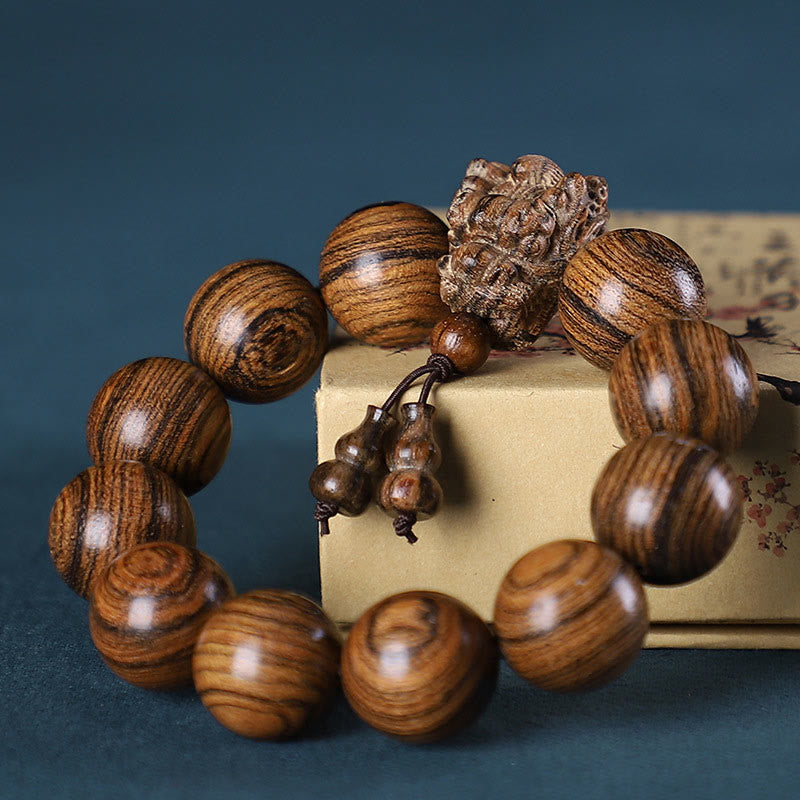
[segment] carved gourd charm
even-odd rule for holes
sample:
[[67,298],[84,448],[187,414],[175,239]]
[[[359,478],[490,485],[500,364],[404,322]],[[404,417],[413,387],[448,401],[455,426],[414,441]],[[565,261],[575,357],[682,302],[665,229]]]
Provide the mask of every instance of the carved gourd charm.
[[417,539],[411,528],[418,519],[427,519],[436,513],[442,498],[442,489],[433,474],[441,462],[441,453],[433,435],[434,406],[424,402],[405,404],[401,406],[401,428],[392,448],[387,455],[386,463],[390,471],[380,485],[379,504],[387,513],[395,517],[394,528],[398,536],[404,536],[412,545]]
[[364,419],[358,427],[340,437],[335,446],[335,459],[323,462],[316,467],[309,479],[310,491],[317,501],[316,518],[320,524],[320,534],[329,534],[328,519],[338,513],[348,516],[357,516],[365,510],[372,496],[372,478],[383,466],[383,443],[387,432],[396,421],[385,408],[369,405]]

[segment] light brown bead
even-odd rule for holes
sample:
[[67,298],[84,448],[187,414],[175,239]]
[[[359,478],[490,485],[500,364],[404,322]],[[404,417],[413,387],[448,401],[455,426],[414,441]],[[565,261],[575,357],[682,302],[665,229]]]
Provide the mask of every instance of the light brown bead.
[[150,541],[170,541],[194,546],[196,540],[195,525],[192,510],[184,494],[168,476],[152,467],[133,461],[113,461],[85,469],[61,490],[52,507],[49,523],[49,550],[58,572],[70,588],[83,597],[88,597],[93,580],[114,558],[134,545]]
[[458,372],[468,374],[475,372],[485,363],[491,350],[491,334],[484,322],[475,315],[467,313],[455,313],[447,316],[436,324],[431,335],[431,352],[443,355],[450,359]]
[[380,731],[410,741],[422,742],[440,739],[455,732],[469,722],[484,708],[495,686],[498,662],[495,642],[485,623],[473,612],[454,598],[432,591],[411,591],[392,596],[374,605],[355,624],[342,651],[342,682],[345,694],[354,711],[366,722]]
[[290,267],[272,261],[250,260],[230,264],[212,275],[203,283],[191,300],[184,320],[184,342],[189,359],[213,378],[229,398],[247,403],[264,403],[279,399],[291,393],[308,381],[320,364],[328,340],[328,317],[319,293],[305,277]]
[[616,551],[635,567],[645,581],[656,584],[678,584],[698,578],[717,565],[730,549],[741,526],[743,499],[736,475],[715,451],[700,441],[662,433],[632,441],[612,457],[597,480],[591,502],[592,525],[598,542]]
[[569,341],[578,353],[595,365],[609,370],[625,343],[648,326],[664,319],[681,317],[702,318],[707,311],[704,284],[698,268],[686,252],[670,239],[652,231],[633,229],[619,229],[604,233],[581,248],[570,260],[564,273],[559,295],[559,309],[562,325]]
[[192,652],[201,628],[212,611],[233,595],[233,586],[221,568],[213,559],[193,548],[165,542],[136,545],[114,560],[104,572],[96,578],[90,597],[89,624],[92,640],[106,664],[121,678],[140,687],[154,689],[174,688],[190,682]]
[[140,360],[122,367],[105,382],[94,399],[88,417],[86,436],[90,456],[96,464],[113,460],[136,460],[152,465],[172,477],[187,494],[192,494],[205,486],[219,470],[227,454],[231,436],[231,418],[228,405],[221,391],[211,378],[194,365],[174,358],[154,357]]
[[220,724],[240,735],[260,739],[280,739],[296,735],[328,705],[339,684],[338,678],[340,647],[337,629],[317,605],[302,595],[282,590],[256,590],[234,598],[213,613],[203,627],[194,650],[193,661],[194,683],[203,703]]
[[433,326],[450,311],[440,298],[437,260],[448,251],[447,226],[436,216],[422,207],[401,201],[368,206],[353,213],[335,227],[324,246],[319,267],[320,286],[323,298],[331,314],[350,335],[369,344],[388,346],[404,346],[420,343],[428,338]]
[[756,420],[759,404],[758,377],[746,353],[730,335],[712,324],[694,320],[670,320],[648,328],[623,348],[611,372],[609,386],[612,414],[621,435],[627,441],[661,430],[700,439],[723,453],[738,448]]
[[637,656],[648,629],[647,605],[641,582],[633,569],[619,555],[593,542],[578,540],[560,540],[542,546],[528,553],[513,565],[500,586],[494,612],[494,626],[504,655],[512,668],[524,678],[543,689],[558,691],[586,690],[604,685],[620,675]]

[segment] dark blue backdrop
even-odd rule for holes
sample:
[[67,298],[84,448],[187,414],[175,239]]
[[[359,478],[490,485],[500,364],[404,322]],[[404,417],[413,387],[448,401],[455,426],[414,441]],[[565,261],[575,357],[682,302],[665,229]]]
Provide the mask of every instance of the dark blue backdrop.
[[[217,726],[191,694],[149,695],[120,683],[99,664],[85,629],[85,605],[60,583],[47,557],[46,519],[57,490],[88,463],[82,437],[86,411],[97,386],[119,365],[149,354],[181,355],[181,322],[188,298],[206,275],[230,261],[257,255],[282,260],[314,277],[319,250],[329,229],[354,207],[390,198],[445,205],[474,155],[507,161],[522,153],[545,152],[567,168],[606,175],[616,207],[798,210],[798,10],[792,2],[619,2],[276,4],[250,2],[5,2],[0,4],[0,253],[2,257],[2,482],[3,552],[0,563],[0,792],[9,796],[141,795],[338,797],[637,796],[785,795],[800,777],[795,761],[798,653],[646,653],[618,684],[590,696],[563,699],[532,691],[507,671],[486,717],[454,741],[422,750],[394,744],[360,725],[343,704],[311,740],[275,746],[240,740]],[[304,482],[314,459],[312,385],[291,398],[267,407],[236,406],[232,454],[215,483],[194,501],[202,546],[225,565],[240,590],[271,584],[318,593],[316,544]]]

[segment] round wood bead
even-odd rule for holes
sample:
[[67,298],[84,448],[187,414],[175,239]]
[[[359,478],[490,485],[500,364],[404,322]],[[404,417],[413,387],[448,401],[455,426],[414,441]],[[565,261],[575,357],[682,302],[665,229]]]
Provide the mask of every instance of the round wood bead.
[[463,374],[469,374],[478,370],[486,361],[491,350],[491,334],[485,323],[477,316],[467,313],[454,313],[447,316],[435,325],[431,335],[431,352],[444,355],[452,361],[457,371]]
[[205,706],[222,725],[240,735],[262,739],[279,739],[295,735],[329,703],[338,686],[340,645],[336,627],[313,601],[293,592],[276,590],[256,590],[234,598],[212,614],[201,631],[193,654],[193,673],[195,686]]
[[561,540],[544,545],[528,553],[513,565],[500,586],[494,612],[494,625],[503,653],[511,667],[524,678],[543,689],[558,691],[588,690],[606,684],[621,674],[637,656],[648,629],[648,612],[642,584],[634,570],[615,553],[591,541]]
[[759,406],[758,377],[744,350],[729,334],[712,324],[694,320],[669,320],[648,328],[624,347],[611,372],[609,384],[612,414],[622,437],[627,441],[659,431],[667,431],[700,439],[721,452],[737,449],[755,421]]
[[136,545],[114,560],[105,571],[96,578],[90,597],[89,622],[92,640],[106,664],[120,677],[137,686],[154,689],[173,688],[190,682],[192,651],[201,628],[211,612],[233,594],[233,586],[219,565],[208,556],[193,548],[165,541]]
[[226,400],[215,382],[194,365],[172,358],[154,357],[140,360],[122,367],[105,382],[94,399],[88,417],[86,436],[89,453],[95,464],[112,460],[130,460],[141,461],[156,467],[174,479],[187,495],[196,492],[210,481],[224,462],[231,439],[231,416]]
[[742,520],[743,499],[735,473],[715,451],[698,440],[680,438],[670,434],[655,434],[650,437],[634,440],[613,455],[598,479],[592,496],[591,515],[595,536],[600,543],[616,551],[634,566],[645,581],[656,584],[674,584],[690,581],[706,573],[721,561],[734,541]]
[[70,588],[83,597],[87,597],[93,580],[114,558],[134,545],[150,541],[171,541],[194,546],[196,539],[195,524],[192,510],[184,494],[168,476],[156,469],[138,462],[112,461],[84,470],[62,489],[52,507],[49,523],[49,550],[58,572]]
[[326,241],[320,260],[319,273],[322,296],[333,317],[352,336],[371,345],[404,346],[420,343],[428,338],[434,325],[450,311],[440,298],[440,281],[436,261],[448,252],[447,227],[439,218],[422,207],[400,201],[369,206],[353,213],[336,226]]
[[704,284],[698,268],[685,251],[667,237],[651,231],[634,229],[619,229],[606,232],[579,249],[570,261],[564,273],[559,295],[559,313],[567,338],[577,352],[593,364],[608,370],[627,341],[648,326],[663,319],[678,317],[702,318],[707,311]]
[[473,719],[487,703],[496,682],[498,663],[496,645],[488,628],[476,614],[454,598],[432,591],[411,591],[392,596],[371,607],[355,624],[344,646],[342,654],[342,682],[345,694],[355,712],[366,722],[382,732],[410,741],[433,741],[453,733]]
[[189,305],[184,322],[184,344],[190,360],[210,375],[231,399],[251,403],[263,403],[279,399],[291,393],[308,381],[320,364],[328,340],[328,317],[319,293],[304,276],[288,266],[266,260],[248,260],[228,265],[209,277],[196,292]]

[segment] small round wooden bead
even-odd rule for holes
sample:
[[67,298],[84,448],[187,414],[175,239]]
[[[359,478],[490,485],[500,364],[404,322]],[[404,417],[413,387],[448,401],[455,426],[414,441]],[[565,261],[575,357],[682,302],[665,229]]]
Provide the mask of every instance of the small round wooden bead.
[[293,592],[276,590],[256,590],[232,599],[212,614],[201,631],[193,654],[193,673],[195,686],[205,706],[222,725],[240,735],[262,739],[278,739],[296,735],[329,703],[338,686],[340,645],[336,627],[313,601]]
[[663,319],[678,317],[701,318],[706,314],[706,298],[702,277],[696,265],[684,250],[665,236],[651,231],[632,229],[619,229],[606,232],[579,249],[567,266],[563,276],[559,297],[559,309],[562,325],[569,341],[577,352],[593,364],[608,370],[627,341],[648,326]]
[[192,651],[201,628],[211,612],[233,594],[233,586],[219,565],[209,557],[194,548],[167,542],[155,542],[135,546],[118,557],[95,580],[90,597],[89,617],[90,633],[97,650],[111,670],[126,681],[143,688],[158,689],[173,688],[189,683],[192,677],[191,664]]
[[469,722],[483,709],[493,691],[497,675],[497,649],[489,629],[477,615],[454,598],[432,591],[411,591],[392,596],[371,607],[354,625],[342,653],[342,682],[345,694],[354,711],[366,722],[382,732],[410,741],[433,741],[451,734]]
[[320,285],[323,298],[333,317],[352,336],[371,345],[404,346],[420,343],[428,338],[434,325],[450,311],[440,298],[440,282],[436,261],[448,252],[447,227],[438,217],[420,206],[402,202],[371,205],[352,213],[332,231],[323,249],[319,269]]
[[511,667],[524,678],[543,689],[558,691],[588,690],[606,684],[621,674],[637,656],[648,629],[647,605],[641,582],[634,570],[615,553],[591,541],[561,540],[544,545],[528,553],[513,565],[500,586],[494,612],[494,625],[503,653]]
[[304,276],[288,266],[266,260],[249,260],[228,265],[209,277],[196,292],[189,305],[184,322],[184,344],[191,361],[210,375],[231,399],[251,403],[263,403],[279,399],[291,393],[308,381],[320,364],[328,340],[328,317],[319,293]]
[[444,355],[452,361],[457,371],[463,374],[469,374],[478,370],[486,361],[491,350],[491,334],[485,323],[478,317],[471,313],[451,313],[435,325],[431,335],[431,352]]
[[596,483],[591,502],[592,525],[598,542],[618,552],[635,567],[645,581],[656,584],[674,584],[690,581],[706,573],[720,562],[732,545],[741,524],[743,500],[735,473],[714,450],[697,440],[681,438],[668,434],[657,434],[632,441],[611,458]]
[[173,478],[187,495],[196,492],[210,481],[224,462],[231,439],[231,416],[226,400],[215,382],[194,365],[174,358],[154,357],[140,360],[122,367],[105,382],[94,399],[88,417],[86,436],[89,454],[96,464],[112,460],[136,460],[152,465]]
[[709,323],[695,320],[669,320],[648,328],[624,347],[612,369],[609,384],[612,414],[622,437],[627,441],[659,431],[667,431],[700,439],[721,452],[737,449],[755,421],[759,408],[758,377],[748,357],[737,341],[721,329]]
[[92,581],[114,558],[134,545],[150,541],[171,541],[194,546],[196,539],[195,524],[192,510],[184,494],[168,476],[156,469],[138,462],[112,461],[84,470],[62,489],[52,507],[49,523],[49,550],[58,572],[70,588],[83,597],[88,597]]

